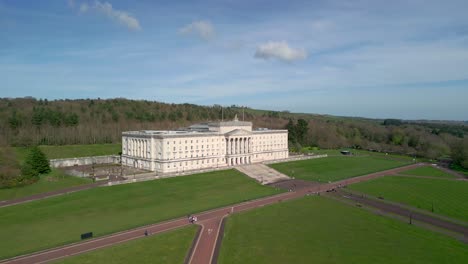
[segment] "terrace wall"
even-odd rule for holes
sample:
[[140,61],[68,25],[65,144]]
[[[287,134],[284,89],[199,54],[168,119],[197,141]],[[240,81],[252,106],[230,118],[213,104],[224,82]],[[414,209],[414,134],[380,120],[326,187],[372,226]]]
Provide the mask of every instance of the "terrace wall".
[[48,162],[50,162],[50,166],[54,168],[66,167],[77,166],[85,165],[100,164],[119,164],[120,162],[120,156],[116,155],[110,155],[106,156],[102,156],[84,157],[75,158],[59,159],[52,159]]

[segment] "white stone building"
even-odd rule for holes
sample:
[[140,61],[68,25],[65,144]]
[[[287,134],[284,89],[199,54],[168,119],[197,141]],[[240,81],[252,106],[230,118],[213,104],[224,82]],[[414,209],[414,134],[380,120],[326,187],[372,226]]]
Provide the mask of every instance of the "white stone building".
[[194,125],[185,130],[175,131],[161,131],[147,130],[122,132],[122,164],[161,173],[181,173],[185,171],[241,165],[288,158],[288,130],[278,130],[262,129],[252,130],[252,122],[238,121],[236,117],[233,121],[199,124]]

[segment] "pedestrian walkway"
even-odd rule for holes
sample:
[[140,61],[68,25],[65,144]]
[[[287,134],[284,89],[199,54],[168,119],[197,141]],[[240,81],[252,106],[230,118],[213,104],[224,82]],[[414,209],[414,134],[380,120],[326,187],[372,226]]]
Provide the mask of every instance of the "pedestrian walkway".
[[[194,250],[189,258],[189,264],[204,263],[215,263],[217,260],[212,258],[217,255],[215,252],[216,242],[220,235],[220,224],[224,216],[262,207],[268,205],[293,199],[316,193],[324,192],[338,187],[369,180],[388,175],[399,173],[405,170],[411,169],[424,165],[422,164],[414,164],[406,166],[343,180],[336,182],[311,186],[308,188],[303,188],[293,192],[287,192],[275,195],[215,209],[208,211],[197,213],[198,223],[203,226],[203,230],[194,246]],[[182,217],[164,222],[119,232],[105,236],[85,241],[62,246],[38,252],[36,252],[4,260],[0,260],[1,264],[32,264],[45,263],[70,256],[79,254],[131,240],[144,237],[146,229],[151,236],[157,234],[185,226],[190,225],[186,217]]]
[[253,165],[248,165],[240,166],[236,167],[237,170],[256,180],[260,183],[264,185],[269,184],[276,182],[290,179],[291,178],[263,164],[251,164]]

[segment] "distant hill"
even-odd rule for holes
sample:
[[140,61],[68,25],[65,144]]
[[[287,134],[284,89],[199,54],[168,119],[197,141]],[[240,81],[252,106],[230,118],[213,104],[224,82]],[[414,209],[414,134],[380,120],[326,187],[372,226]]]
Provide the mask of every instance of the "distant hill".
[[300,113],[291,113],[287,111],[274,111],[253,109],[236,106],[222,107],[218,105],[210,106],[202,106],[191,104],[169,104],[160,102],[140,100],[130,100],[121,98],[109,99],[46,100],[30,98],[0,98],[0,145],[25,146],[34,144],[51,145],[109,143],[117,143],[121,141],[121,132],[129,130],[156,129],[175,129],[199,122],[231,119],[237,114],[239,118],[252,121],[255,127],[285,128],[289,120],[304,119],[308,125],[308,131],[300,145],[292,142],[291,147],[298,149],[303,145],[330,148],[351,147],[408,154],[434,158],[451,154],[451,145],[458,144],[467,138],[468,130],[468,122],[414,120],[410,121],[391,119],[374,119],[355,117],[345,117]]

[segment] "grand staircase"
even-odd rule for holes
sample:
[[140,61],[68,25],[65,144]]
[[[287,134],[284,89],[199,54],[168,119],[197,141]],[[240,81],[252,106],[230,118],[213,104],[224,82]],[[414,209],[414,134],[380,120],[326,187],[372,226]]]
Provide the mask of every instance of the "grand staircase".
[[239,171],[256,180],[263,185],[290,179],[291,178],[263,164],[252,164],[250,165],[237,166],[236,169]]

